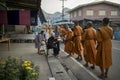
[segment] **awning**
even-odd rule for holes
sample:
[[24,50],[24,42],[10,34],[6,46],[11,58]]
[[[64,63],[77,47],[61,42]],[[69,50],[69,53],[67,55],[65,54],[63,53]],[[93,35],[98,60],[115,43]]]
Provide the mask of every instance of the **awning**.
[[[17,25],[38,25],[36,24],[37,18],[38,17],[39,17],[41,22],[41,23],[46,22],[46,20],[42,11],[41,6],[41,0],[0,0],[1,3],[6,4],[8,10],[5,11],[1,10],[0,13],[0,24]],[[11,10],[8,9],[13,9]],[[35,17],[32,17],[33,16]],[[11,20],[13,21],[10,21]]]

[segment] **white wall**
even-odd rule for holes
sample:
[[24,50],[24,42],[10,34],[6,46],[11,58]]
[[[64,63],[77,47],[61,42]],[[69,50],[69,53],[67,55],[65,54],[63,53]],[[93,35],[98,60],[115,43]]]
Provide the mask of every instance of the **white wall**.
[[24,25],[15,25],[15,32],[18,33],[24,33],[24,30],[26,26]]

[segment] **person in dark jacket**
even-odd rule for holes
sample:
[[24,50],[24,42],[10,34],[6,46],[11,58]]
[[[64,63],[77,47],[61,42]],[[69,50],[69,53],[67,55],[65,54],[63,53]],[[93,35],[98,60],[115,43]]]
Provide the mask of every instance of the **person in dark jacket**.
[[53,49],[53,53],[54,51],[53,55],[56,56],[59,54],[59,48],[57,44],[58,44],[58,40],[56,39],[54,34],[52,32],[51,37],[49,37],[47,44],[47,49]]

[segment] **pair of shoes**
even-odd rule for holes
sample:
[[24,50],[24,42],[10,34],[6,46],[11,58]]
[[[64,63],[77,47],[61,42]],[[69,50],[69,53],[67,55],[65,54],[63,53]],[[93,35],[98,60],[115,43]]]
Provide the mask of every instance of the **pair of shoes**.
[[59,58],[61,58],[57,55],[54,57]]
[[39,55],[44,55],[42,53],[38,52]]

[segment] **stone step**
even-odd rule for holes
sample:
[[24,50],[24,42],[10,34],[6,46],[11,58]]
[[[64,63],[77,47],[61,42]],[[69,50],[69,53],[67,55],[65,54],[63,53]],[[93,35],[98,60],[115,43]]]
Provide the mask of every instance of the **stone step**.
[[61,64],[57,58],[53,56],[48,56],[48,61],[52,72],[53,76],[55,79],[56,80],[71,80],[71,79]]

